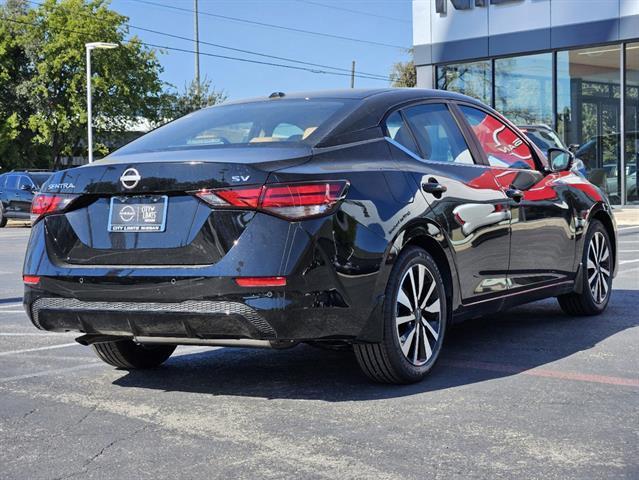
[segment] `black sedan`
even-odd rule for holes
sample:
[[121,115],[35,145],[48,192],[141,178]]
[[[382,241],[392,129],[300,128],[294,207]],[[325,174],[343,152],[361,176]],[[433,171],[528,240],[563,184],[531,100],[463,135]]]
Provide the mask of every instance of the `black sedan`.
[[154,367],[165,361],[179,344],[288,348],[304,341],[327,347],[350,346],[365,373],[377,382],[414,383],[424,377],[438,359],[447,329],[453,322],[494,313],[515,305],[553,296],[569,315],[594,315],[603,312],[609,301],[617,263],[615,225],[610,206],[601,191],[571,169],[572,153],[552,148],[547,158],[511,123],[490,108],[470,98],[448,92],[413,89],[387,89],[370,91],[351,90],[288,95],[280,93],[264,98],[203,109],[160,128],[93,164],[53,174],[33,203],[35,220],[24,267],[25,308],[36,327],[48,331],[81,331],[80,343],[93,346],[101,360],[123,369]]

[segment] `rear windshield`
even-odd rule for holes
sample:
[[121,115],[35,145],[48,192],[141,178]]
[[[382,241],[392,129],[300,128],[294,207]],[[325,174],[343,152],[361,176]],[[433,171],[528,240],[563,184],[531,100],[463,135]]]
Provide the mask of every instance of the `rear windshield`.
[[355,101],[349,99],[329,100],[278,100],[225,105],[203,109],[188,115],[157,129],[121,148],[116,154],[124,154],[145,151],[198,148],[212,148],[233,145],[262,146],[274,144],[308,143],[316,131],[324,129],[343,117],[344,113],[354,106]]

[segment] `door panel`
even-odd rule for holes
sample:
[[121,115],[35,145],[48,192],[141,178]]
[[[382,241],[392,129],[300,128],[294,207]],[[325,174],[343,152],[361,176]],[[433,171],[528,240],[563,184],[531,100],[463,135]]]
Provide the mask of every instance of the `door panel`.
[[[31,204],[34,196],[33,189],[35,186],[30,178],[25,175],[21,175],[19,180],[15,204],[16,210],[16,214],[22,217],[26,217],[30,216]],[[27,190],[23,190],[23,186],[30,188]]]
[[471,153],[458,126],[445,104],[425,104],[407,108],[402,111],[410,126],[409,133],[418,145],[418,152],[410,152],[411,138],[405,136],[401,143],[403,131],[396,129],[400,134],[391,140],[391,149],[400,169],[407,173],[421,191],[440,225],[446,230],[458,271],[460,292],[463,303],[469,303],[500,295],[507,287],[507,275],[509,255],[509,212],[505,207],[508,199],[497,183],[489,167],[475,164]]
[[6,208],[5,212],[11,216],[15,216],[18,212],[20,196],[19,195],[18,185],[19,181],[19,175],[13,175],[7,176],[7,181],[5,190],[6,204]]
[[511,213],[511,237],[509,277],[509,288],[528,287],[547,282],[562,280],[572,276],[575,250],[574,215],[569,189],[565,187],[557,174],[546,175],[537,170],[533,151],[516,132],[494,117],[478,109],[467,106],[460,106],[461,111],[470,124],[491,166],[491,170],[499,186],[508,197],[507,206]]

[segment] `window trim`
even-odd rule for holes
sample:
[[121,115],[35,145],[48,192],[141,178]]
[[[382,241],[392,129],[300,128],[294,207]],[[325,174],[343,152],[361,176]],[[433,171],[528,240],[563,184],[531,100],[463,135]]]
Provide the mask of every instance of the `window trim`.
[[[389,139],[396,144],[402,147],[403,150],[410,152],[416,157],[423,160],[423,155],[420,148],[419,144],[403,112],[403,107],[399,107],[394,109],[387,112],[384,116],[382,120],[382,129],[385,137]],[[398,113],[400,116],[404,125],[413,141],[414,145],[416,146],[417,150],[416,152],[398,142],[391,137],[387,124],[388,119],[395,113]]]
[[[513,170],[528,171],[526,170],[538,171],[542,173],[547,173],[547,168],[541,160],[535,147],[531,145],[531,141],[523,135],[515,125],[497,112],[488,109],[481,105],[470,102],[456,100],[452,102],[455,106],[455,110],[467,127],[468,130],[479,149],[483,163],[489,167],[507,170]],[[470,124],[461,110],[460,106],[470,107],[483,112],[499,121],[507,127],[512,130],[515,135],[527,146],[530,151],[535,168],[529,169],[525,169],[512,166],[507,167],[503,166],[491,165],[488,159],[488,157]]]
[[[480,155],[481,149],[478,151],[474,141],[476,137],[473,133],[469,140],[465,122],[461,124],[454,110],[454,102],[446,98],[432,98],[430,99],[422,99],[397,105],[386,112],[381,121],[383,132],[386,138],[401,146],[403,150],[413,153],[414,157],[421,162],[426,163],[432,163],[441,165],[489,166],[486,160]],[[406,109],[422,105],[428,105],[430,104],[440,104],[445,106],[459,130],[467,146],[473,160],[473,164],[440,161],[425,158],[412,127],[404,112]],[[412,152],[411,150],[395,141],[390,136],[386,123],[389,117],[395,112],[399,113],[411,136],[418,150],[417,152]]]

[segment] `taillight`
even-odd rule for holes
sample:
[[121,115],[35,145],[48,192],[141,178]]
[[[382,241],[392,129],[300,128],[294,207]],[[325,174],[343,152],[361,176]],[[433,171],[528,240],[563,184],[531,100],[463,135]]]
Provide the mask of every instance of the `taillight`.
[[204,190],[194,193],[201,199],[214,207],[229,208],[238,208],[264,211],[292,220],[317,216],[329,213],[344,197],[348,185],[348,181],[330,181],[327,182],[276,184],[265,185],[261,187]]
[[23,283],[26,285],[38,285],[40,282],[40,278],[39,276],[27,275],[23,275]]
[[213,206],[220,207],[227,207],[232,206],[238,208],[244,208],[257,209],[262,189],[260,186],[255,188],[231,189],[203,190],[196,193],[198,197]]
[[286,277],[277,276],[275,277],[237,277],[235,280],[238,285],[244,287],[271,287],[286,286]]
[[78,195],[59,194],[39,193],[34,196],[31,207],[31,213],[32,223],[36,222],[43,217],[50,214],[62,212],[70,205],[72,201],[76,199]]

